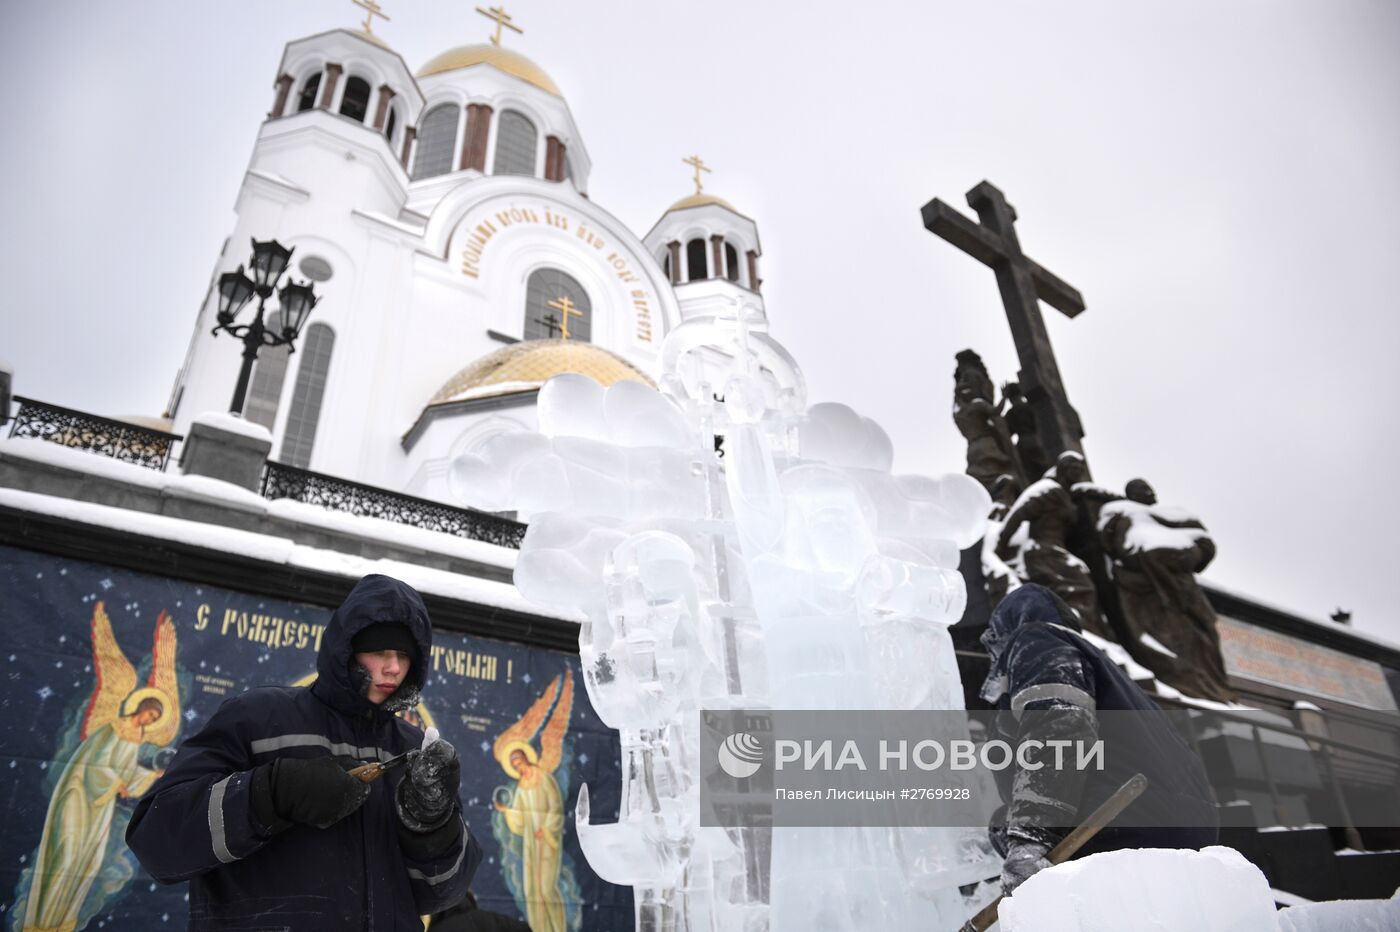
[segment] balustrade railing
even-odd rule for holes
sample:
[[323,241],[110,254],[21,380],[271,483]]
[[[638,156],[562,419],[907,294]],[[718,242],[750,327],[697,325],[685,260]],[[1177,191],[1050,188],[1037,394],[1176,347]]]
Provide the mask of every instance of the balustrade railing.
[[262,495],[269,499],[290,499],[356,515],[376,517],[389,521],[516,549],[520,547],[526,528],[524,524],[489,513],[460,508],[269,461],[265,468]]
[[182,435],[164,432],[98,416],[20,396],[14,396],[20,407],[11,424],[10,437],[33,437],[160,471],[164,470],[175,444],[183,439]]

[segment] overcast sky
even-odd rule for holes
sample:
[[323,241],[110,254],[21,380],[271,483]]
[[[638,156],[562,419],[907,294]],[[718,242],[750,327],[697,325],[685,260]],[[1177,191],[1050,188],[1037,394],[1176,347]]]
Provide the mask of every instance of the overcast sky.
[[[977,348],[998,383],[1015,376],[1015,353],[991,271],[922,229],[918,208],[935,195],[966,211],[964,193],[985,177],[1009,196],[1024,251],[1083,292],[1089,310],[1073,321],[1044,309],[1065,385],[1086,426],[1085,448],[1097,481],[1116,488],[1137,475],[1150,479],[1163,502],[1195,511],[1213,532],[1220,552],[1206,579],[1315,619],[1347,607],[1359,628],[1400,641],[1400,618],[1386,589],[1400,500],[1389,487],[1399,455],[1394,375],[1400,332],[1394,273],[1400,249],[1400,4],[1383,0],[1173,0],[1090,2],[601,2],[517,0],[507,8],[526,32],[505,42],[538,62],[562,88],[594,162],[589,194],[641,236],[671,202],[693,190],[682,158],[696,151],[715,169],[705,184],[759,223],[764,291],[774,331],[804,367],[813,401],[842,401],[877,419],[892,435],[899,472],[960,471],[966,450],[949,417],[955,352]],[[216,258],[233,222],[232,206],[287,40],[359,22],[351,0],[149,0],[143,4],[49,0],[8,6],[0,47],[7,125],[0,139],[4,192],[0,356],[15,368],[15,392],[103,414],[161,413]],[[392,21],[375,29],[414,69],[446,47],[485,40],[491,27],[468,0],[381,0]]]

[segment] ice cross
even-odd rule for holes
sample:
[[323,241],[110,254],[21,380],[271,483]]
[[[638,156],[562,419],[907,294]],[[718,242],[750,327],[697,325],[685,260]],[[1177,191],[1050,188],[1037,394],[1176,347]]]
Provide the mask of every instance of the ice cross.
[[519,34],[523,34],[523,29],[511,23],[511,16],[500,6],[484,9],[476,6],[476,12],[494,21],[496,25],[495,33],[490,39],[491,43],[499,47],[501,42],[502,27],[510,29]]
[[560,311],[562,318],[560,326],[562,339],[566,340],[570,339],[569,326],[569,319],[570,315],[583,317],[583,311],[575,307],[571,300],[566,296],[562,296],[546,303],[547,307]]
[[361,7],[367,11],[365,19],[361,26],[362,30],[368,35],[372,35],[372,29],[371,27],[374,16],[378,16],[390,22],[390,17],[383,13],[377,0],[352,0],[356,5]]
[[1084,434],[1077,414],[1068,401],[1038,302],[1043,300],[1071,318],[1086,309],[1078,291],[1023,254],[1014,227],[1018,215],[999,189],[984,180],[966,194],[968,204],[978,213],[979,225],[936,197],[922,207],[924,227],[993,269],[1006,311],[1021,368],[1019,379],[1035,414],[1041,442],[1052,459],[1064,451],[1084,452],[1080,441]]
[[701,178],[701,172],[711,173],[711,169],[705,165],[698,155],[692,155],[691,157],[681,160],[686,164],[693,166],[695,171],[694,176],[694,182],[696,186],[696,195],[702,193],[703,189]]

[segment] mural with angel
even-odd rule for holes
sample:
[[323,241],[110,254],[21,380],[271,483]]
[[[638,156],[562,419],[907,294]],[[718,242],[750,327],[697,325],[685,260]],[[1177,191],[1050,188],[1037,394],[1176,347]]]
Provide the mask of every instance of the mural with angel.
[[502,731],[493,744],[493,755],[515,785],[497,787],[493,797],[493,829],[500,846],[504,879],[533,932],[573,932],[581,927],[580,894],[571,863],[563,848],[565,816],[564,802],[568,788],[565,741],[573,705],[574,682],[570,670],[555,677],[517,723]]
[[[107,882],[93,889],[109,858],[118,799],[134,799],[146,791],[164,771],[144,764],[140,755],[144,744],[164,748],[175,740],[181,721],[176,667],[176,627],[167,613],[161,611],[155,626],[150,673],[144,685],[139,682],[137,670],[119,646],[103,603],[98,601],[90,623],[95,687],[79,722],[78,745],[64,765],[51,796],[27,891],[23,891],[23,930],[74,930],[84,923],[121,887]],[[130,876],[130,869],[119,871],[122,885]],[[114,847],[123,846],[118,831]]]

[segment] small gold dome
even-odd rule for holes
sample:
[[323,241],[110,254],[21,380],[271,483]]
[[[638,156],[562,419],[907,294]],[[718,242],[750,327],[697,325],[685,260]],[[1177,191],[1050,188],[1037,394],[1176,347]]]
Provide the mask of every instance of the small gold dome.
[[717,205],[738,214],[738,210],[722,198],[708,194],[701,193],[688,196],[679,200],[669,207],[666,212],[709,205]]
[[544,71],[526,57],[513,51],[490,44],[474,44],[451,49],[438,55],[425,64],[417,73],[415,77],[420,78],[482,64],[488,64],[506,73],[521,79],[555,96],[562,96],[558,87]]
[[536,388],[554,375],[571,372],[587,375],[605,387],[624,380],[634,380],[655,388],[655,383],[635,366],[610,351],[589,343],[556,339],[541,339],[519,342],[503,347],[473,362],[453,376],[433,397],[429,405],[449,402],[462,396],[477,397],[496,393],[485,391],[489,386],[500,385],[502,394]]

